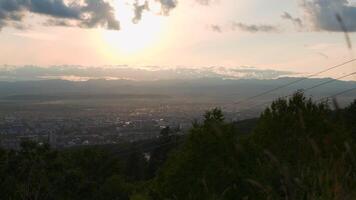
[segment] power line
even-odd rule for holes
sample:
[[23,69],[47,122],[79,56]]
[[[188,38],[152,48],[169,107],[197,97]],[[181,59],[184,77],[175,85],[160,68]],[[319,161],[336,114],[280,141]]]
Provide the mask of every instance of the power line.
[[[124,155],[128,155],[135,152],[142,152],[147,151],[160,147],[173,144],[177,144],[180,142],[176,140],[175,140],[155,145],[152,145],[145,148],[140,148],[136,150],[124,151],[118,152],[121,156]],[[332,98],[346,93],[350,92],[354,90],[356,90],[356,87],[349,89],[327,97],[322,98],[315,102],[318,102],[324,100],[322,99]],[[256,106],[264,105],[270,102],[265,102],[262,104]],[[289,97],[293,95],[291,94],[284,97]],[[318,85],[321,85],[317,87],[319,87],[322,85],[320,84]],[[354,75],[356,73],[355,71]],[[336,80],[335,78],[334,82]],[[328,82],[330,82],[329,80]],[[248,108],[247,110],[249,110]]]
[[336,97],[341,95],[344,94],[348,93],[352,91],[356,90],[356,87],[350,89],[348,89],[333,95],[326,97],[322,98],[315,102],[320,102],[327,99]]
[[[336,79],[332,79],[321,83],[313,86],[309,88],[302,90],[303,92],[308,91],[322,86],[336,81],[353,75],[356,75],[356,72],[354,72],[337,78]],[[271,101],[263,102],[262,104],[258,104],[252,105],[248,108],[243,110],[243,111],[247,111],[252,109],[253,107],[257,107],[262,106],[274,100],[269,100]],[[339,95],[349,92],[353,90],[356,90],[356,88],[352,88],[354,89],[344,91],[337,94],[336,95],[336,96]],[[293,96],[293,94],[289,94],[289,95],[283,97],[287,98]],[[334,97],[335,96],[331,96],[327,98]]]
[[330,83],[344,78],[351,76],[356,74],[356,72],[353,72],[353,73],[345,75],[335,79],[332,79],[330,80],[319,84],[306,89],[303,91],[308,91],[316,88]]
[[240,104],[247,101],[263,96],[270,93],[278,90],[289,86],[303,81],[315,76],[316,76],[334,69],[341,67],[345,65],[356,61],[356,59],[352,59],[350,60],[345,62],[331,67],[313,74],[310,75],[306,77],[301,78],[283,85],[277,87],[266,91],[256,95],[252,96],[240,101],[233,103],[236,104]]
[[[123,155],[128,155],[135,152],[142,152],[147,151],[160,147],[173,144],[177,144],[180,143],[176,140],[174,140],[168,142],[155,145],[149,145],[148,147],[144,148],[140,148],[136,150],[123,151],[119,152],[118,153],[118,154]],[[322,98],[315,102],[323,101],[322,100],[324,99],[331,98],[356,90],[356,87],[349,89],[327,97]],[[333,80],[322,83],[307,89],[304,91],[316,88],[329,83],[352,75],[356,73],[355,71],[354,73],[350,74],[340,77],[337,79],[333,79]],[[270,102],[265,102],[262,104],[254,105],[257,106],[261,106]],[[290,97],[294,94],[291,94],[284,97],[288,98],[286,97]],[[244,111],[252,109],[252,107],[247,109]],[[145,144],[140,144],[143,145]]]

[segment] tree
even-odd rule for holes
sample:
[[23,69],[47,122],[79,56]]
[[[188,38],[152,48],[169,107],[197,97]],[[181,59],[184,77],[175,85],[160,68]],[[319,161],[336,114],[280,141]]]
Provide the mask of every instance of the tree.
[[170,152],[178,146],[178,137],[173,134],[177,132],[177,130],[172,130],[169,126],[167,127],[166,127],[161,130],[159,139],[155,142],[156,148],[152,149],[154,150],[150,152],[150,159],[148,160],[147,173],[147,177],[145,178],[151,179],[155,177],[168,158]]
[[[289,99],[279,99],[273,102],[270,107],[265,110],[261,115],[253,137],[256,143],[259,147],[272,152],[275,155],[284,160],[294,164],[297,161],[302,161],[294,158],[307,158],[305,155],[310,155],[312,149],[307,148],[306,144],[315,143],[323,153],[330,153],[329,149],[338,148],[343,145],[344,141],[350,136],[348,131],[340,124],[333,121],[334,120],[331,116],[332,112],[326,103],[313,103],[312,99],[306,98],[303,93],[297,92]],[[310,151],[308,153],[304,151]],[[303,155],[302,157],[298,155]]]
[[207,124],[216,123],[222,123],[224,120],[224,116],[222,112],[223,111],[217,108],[215,108],[211,110],[206,112],[204,116],[204,124],[209,125]]
[[129,179],[131,181],[141,181],[145,179],[145,171],[147,164],[146,160],[142,152],[134,145],[131,148],[131,152],[127,160],[125,168],[125,174]]
[[154,199],[188,199],[192,200],[205,199],[305,199],[352,199],[356,197],[355,188],[356,166],[354,153],[355,149],[350,136],[350,131],[340,123],[336,123],[332,115],[332,110],[324,103],[316,104],[298,91],[289,99],[279,99],[275,101],[262,113],[257,126],[253,133],[242,138],[231,123],[224,123],[221,111],[215,109],[206,113],[203,124],[195,124],[190,133],[184,145],[168,159],[153,185]]
[[350,135],[350,131],[341,123],[333,118],[333,111],[328,107],[326,103],[315,103],[310,99],[306,98],[303,93],[297,92],[289,99],[279,99],[273,102],[272,105],[263,112],[250,142],[258,152],[261,152],[259,158],[259,165],[253,166],[254,175],[250,178],[252,186],[269,198],[274,199],[342,199],[354,197],[355,177],[355,173],[348,173],[351,171],[355,172],[356,167],[353,163],[354,156],[351,153],[354,149]]
[[168,160],[165,164],[161,172],[158,176],[154,189],[157,193],[155,199],[159,198],[164,199],[212,199],[217,198],[237,199],[241,194],[237,194],[234,188],[238,185],[242,187],[243,183],[239,181],[240,172],[233,169],[237,164],[236,156],[239,154],[236,150],[236,136],[238,135],[233,128],[232,124],[228,124],[223,121],[223,116],[221,110],[215,109],[206,113],[203,124],[196,124],[194,128],[190,130],[190,133],[184,145],[174,154]]
[[354,141],[356,142],[356,100],[354,100],[351,104],[344,109],[344,111],[343,116],[345,121],[347,125],[351,130]]

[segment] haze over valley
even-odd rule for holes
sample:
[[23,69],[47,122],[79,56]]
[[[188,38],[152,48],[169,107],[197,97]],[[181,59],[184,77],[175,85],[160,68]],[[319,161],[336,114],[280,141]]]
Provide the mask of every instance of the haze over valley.
[[[32,135],[38,137],[46,135],[51,132],[59,138],[57,144],[63,146],[106,143],[110,144],[125,140],[139,140],[156,137],[161,127],[167,126],[180,128],[183,133],[191,127],[192,120],[202,120],[202,115],[205,111],[216,107],[222,109],[227,121],[236,121],[258,117],[265,107],[278,97],[284,97],[304,89],[313,88],[305,92],[305,95],[311,97],[316,101],[320,100],[332,103],[332,96],[342,91],[356,88],[356,82],[337,80],[330,78],[310,78],[305,80],[297,73],[269,70],[259,70],[251,68],[243,68],[229,69],[214,67],[207,69],[191,69],[187,68],[167,69],[137,69],[125,67],[95,68],[89,68],[69,66],[44,68],[26,66],[28,67],[8,67],[4,69],[0,89],[0,116],[5,122],[2,126],[1,133],[8,136],[15,135]],[[347,106],[355,97],[355,91],[336,96],[340,106]],[[248,99],[254,95],[298,81],[296,83],[269,93],[256,98]],[[98,139],[97,133],[102,129],[106,130],[100,134],[103,139]],[[90,127],[96,127],[96,132],[90,131]],[[47,128],[41,128],[45,122]],[[72,128],[67,129],[68,123]]]
[[352,200],[356,199],[356,67],[356,0],[44,0],[0,0],[0,200]]

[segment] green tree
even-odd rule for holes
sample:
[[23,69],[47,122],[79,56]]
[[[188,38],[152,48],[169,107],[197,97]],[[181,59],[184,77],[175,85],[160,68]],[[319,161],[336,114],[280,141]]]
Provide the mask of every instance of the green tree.
[[[297,92],[289,99],[279,99],[273,102],[270,107],[263,112],[254,133],[250,139],[250,143],[257,152],[260,152],[258,158],[258,165],[252,166],[253,170],[252,176],[249,178],[251,185],[258,191],[271,199],[342,199],[349,198],[353,191],[355,174],[348,171],[351,169],[355,170],[350,153],[353,145],[350,135],[350,131],[341,123],[333,117],[333,111],[328,107],[326,103],[315,103],[310,99],[306,98],[301,92]],[[344,179],[338,177],[348,177]]]
[[131,148],[131,153],[130,153],[126,162],[125,171],[126,176],[128,177],[130,181],[141,181],[145,179],[145,174],[147,163],[145,158],[143,152],[138,149],[134,143]]
[[334,200],[355,198],[356,177],[354,148],[350,135],[350,131],[341,123],[337,123],[332,116],[332,110],[324,103],[316,104],[298,91],[289,99],[279,99],[275,101],[262,113],[255,131],[246,137],[241,137],[232,124],[224,123],[221,111],[215,110],[207,112],[203,124],[196,124],[191,130],[186,142],[175,154],[170,157],[153,185],[154,199],[189,199],[193,200],[204,199],[326,199]]
[[346,123],[349,128],[351,129],[353,138],[356,143],[356,100],[354,100],[351,104],[344,109],[344,111],[343,116]]
[[57,162],[58,156],[57,152],[50,150],[49,145],[41,145],[31,142],[22,142],[20,151],[12,151],[4,152],[1,161],[1,184],[0,193],[4,199],[52,199],[56,184],[60,173],[62,169],[60,163]]
[[172,135],[176,132],[169,127],[166,127],[161,130],[159,139],[155,142],[156,147],[150,153],[150,158],[148,162],[147,171],[147,178],[150,179],[154,178],[159,170],[164,164],[168,158],[169,153],[178,146],[178,139],[176,135]]
[[182,148],[168,160],[157,179],[155,187],[157,193],[155,198],[167,199],[221,199],[226,198],[235,199],[242,195],[234,193],[236,186],[245,187],[239,180],[240,172],[235,170],[238,153],[236,143],[236,133],[231,124],[228,124],[223,121],[222,111],[215,109],[206,113],[204,123],[195,125]]
[[253,140],[259,148],[270,151],[273,154],[284,161],[294,165],[297,164],[303,164],[310,161],[308,155],[312,155],[313,150],[313,145],[318,147],[322,154],[328,154],[334,150],[341,148],[350,137],[350,133],[341,123],[337,123],[331,116],[332,110],[324,103],[317,104],[313,103],[312,99],[308,99],[300,92],[296,92],[292,98],[288,99],[279,99],[273,102],[270,107],[263,112],[259,120],[257,127],[253,136]]

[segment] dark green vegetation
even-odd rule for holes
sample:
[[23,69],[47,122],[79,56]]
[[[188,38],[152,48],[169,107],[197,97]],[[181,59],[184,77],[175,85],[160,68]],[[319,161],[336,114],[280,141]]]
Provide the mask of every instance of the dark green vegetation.
[[[117,151],[101,148],[83,148],[60,151],[51,150],[47,145],[41,146],[31,143],[24,143],[20,151],[0,151],[0,199],[112,199],[153,200],[167,199],[188,200],[282,199],[299,200],[333,200],[356,199],[356,101],[344,109],[339,109],[335,102],[336,110],[331,110],[326,103],[315,104],[300,93],[296,93],[291,99],[278,99],[262,113],[258,121],[251,120],[240,123],[226,123],[220,110],[215,109],[206,113],[204,122],[194,122],[189,134],[185,138],[174,136],[169,128],[163,130],[160,138],[149,146],[133,145],[126,151]],[[151,152],[150,160],[145,159],[143,152]]]

